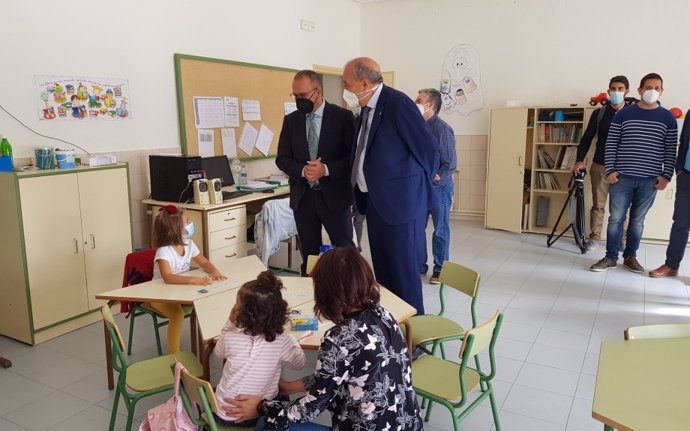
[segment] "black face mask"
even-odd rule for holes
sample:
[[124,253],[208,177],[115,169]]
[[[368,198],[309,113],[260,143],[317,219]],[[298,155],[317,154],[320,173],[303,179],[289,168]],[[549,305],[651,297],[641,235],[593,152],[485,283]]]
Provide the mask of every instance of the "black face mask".
[[296,107],[299,111],[305,115],[306,115],[312,112],[314,107],[314,103],[312,100],[304,98],[298,98],[294,101],[296,102]]

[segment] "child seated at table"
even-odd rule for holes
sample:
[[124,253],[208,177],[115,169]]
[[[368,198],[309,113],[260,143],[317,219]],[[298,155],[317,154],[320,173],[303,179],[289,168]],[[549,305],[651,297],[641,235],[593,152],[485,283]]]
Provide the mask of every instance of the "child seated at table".
[[[153,247],[158,248],[154,258],[154,264],[153,279],[163,279],[166,284],[182,284],[207,285],[213,282],[226,279],[209,260],[204,257],[191,239],[194,232],[194,226],[183,211],[174,205],[167,205],[160,208],[153,227]],[[152,302],[151,306],[168,319],[168,353],[175,353],[180,351],[180,342],[184,318],[184,313],[181,304]],[[203,277],[178,275],[190,270],[192,260],[205,271],[207,275]]]
[[293,369],[298,370],[303,368],[305,363],[305,354],[293,336],[284,332],[284,327],[288,320],[288,307],[281,294],[282,282],[270,271],[264,271],[254,280],[247,282],[238,290],[235,304],[231,311],[229,318],[222,330],[214,350],[215,355],[226,360],[221,378],[215,393],[220,408],[215,420],[226,426],[254,426],[257,419],[237,423],[223,411],[228,399],[244,394],[258,395],[266,399],[273,399],[278,395],[282,364],[286,363]]

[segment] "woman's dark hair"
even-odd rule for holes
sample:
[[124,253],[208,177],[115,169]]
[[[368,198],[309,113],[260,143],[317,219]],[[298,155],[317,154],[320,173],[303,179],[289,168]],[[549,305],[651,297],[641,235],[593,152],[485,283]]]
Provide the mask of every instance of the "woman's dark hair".
[[380,299],[379,287],[375,280],[374,275],[369,265],[355,248],[337,248],[327,252],[320,257],[311,273],[314,283],[315,314],[319,317],[323,317],[337,324],[343,321],[347,313],[361,309],[373,309]]
[[281,293],[283,286],[282,282],[270,271],[262,271],[256,279],[245,283],[238,291],[238,296],[240,307],[235,318],[235,325],[246,334],[254,336],[263,335],[268,342],[274,341],[278,335],[283,333],[284,327],[288,320],[288,306]]

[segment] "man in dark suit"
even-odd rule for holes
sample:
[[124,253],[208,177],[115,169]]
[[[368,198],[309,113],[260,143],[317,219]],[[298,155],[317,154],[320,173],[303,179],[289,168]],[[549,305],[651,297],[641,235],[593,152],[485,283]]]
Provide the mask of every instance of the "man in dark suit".
[[412,99],[401,92],[384,85],[379,65],[370,58],[363,57],[351,60],[345,65],[343,76],[344,98],[350,107],[360,106],[362,110],[358,122],[357,145],[352,157],[353,162],[351,179],[357,208],[367,217],[370,250],[377,281],[416,308],[418,314],[424,314],[422,289],[419,271],[422,263],[420,254],[421,244],[426,241],[425,228],[429,205],[431,185],[439,163],[439,145]]
[[306,260],[308,255],[318,255],[322,244],[321,233],[322,226],[326,229],[332,244],[339,247],[354,247],[350,209],[352,202],[352,192],[350,184],[351,169],[350,158],[354,141],[355,123],[353,114],[348,110],[326,102],[323,97],[321,78],[312,70],[302,70],[295,75],[292,85],[292,94],[298,109],[285,117],[279,140],[276,164],[279,169],[289,175],[290,191],[290,205],[293,211],[300,240],[303,263],[301,269],[304,275],[306,271]]

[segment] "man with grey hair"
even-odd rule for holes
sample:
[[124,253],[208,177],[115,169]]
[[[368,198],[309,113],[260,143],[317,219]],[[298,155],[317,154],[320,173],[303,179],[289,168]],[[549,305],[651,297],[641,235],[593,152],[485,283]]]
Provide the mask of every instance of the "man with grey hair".
[[[450,210],[454,191],[453,174],[457,165],[457,159],[455,147],[455,137],[453,129],[443,120],[438,115],[441,105],[441,92],[435,89],[430,88],[420,90],[415,101],[424,119],[430,127],[432,135],[438,139],[440,154],[440,165],[434,177],[432,188],[429,212],[432,218],[434,229],[432,240],[433,272],[429,282],[433,284],[440,284],[440,273],[443,262],[449,259],[450,221]],[[421,273],[426,274],[428,270],[427,260],[428,255],[425,241],[422,247],[422,262]]]
[[439,154],[438,141],[431,134],[429,129],[412,100],[403,93],[384,85],[379,65],[370,58],[362,57],[351,60],[345,65],[343,73],[343,98],[351,108],[362,107],[356,134],[357,144],[352,156],[352,172],[351,179],[356,205],[361,214],[366,214],[372,262],[377,281],[417,309],[417,314],[424,314],[422,287],[419,271],[421,264],[421,244],[425,243],[425,226],[428,213],[432,182],[437,170]]

